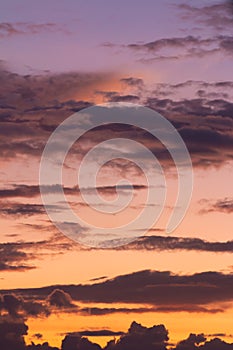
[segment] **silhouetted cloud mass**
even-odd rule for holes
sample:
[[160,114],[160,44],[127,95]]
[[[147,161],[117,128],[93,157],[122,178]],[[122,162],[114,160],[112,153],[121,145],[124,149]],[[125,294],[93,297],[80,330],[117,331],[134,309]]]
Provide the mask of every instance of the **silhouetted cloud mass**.
[[0,321],[0,348],[4,350],[25,350],[26,348],[24,338],[23,336],[27,334],[28,327],[27,326],[24,322],[20,320],[16,322],[17,321],[13,321],[9,318],[1,318]]
[[119,340],[115,342],[113,341],[106,346],[106,350],[111,349],[121,350],[126,349],[124,350],[132,349],[139,350],[143,349],[152,350],[166,350],[166,346],[168,339],[168,332],[164,325],[159,325],[147,328],[135,322],[133,322],[130,327],[128,331],[125,335],[121,336]]
[[30,317],[39,317],[48,316],[50,313],[49,309],[46,304],[32,300],[25,300],[21,297],[11,293],[12,294],[3,294],[0,299],[0,314],[4,314],[8,313],[9,316],[13,318]]
[[[232,287],[233,289],[233,273],[225,274],[218,272],[213,272],[209,271],[187,275],[181,275],[166,271],[157,271],[146,270],[119,276],[112,279],[90,285],[65,285],[45,287],[41,288],[14,290],[14,294],[30,298],[36,302],[46,300],[49,295],[54,297],[54,303],[61,299],[60,304],[72,303],[64,292],[69,294],[74,302],[97,303],[125,303],[127,306],[118,309],[113,307],[108,308],[88,307],[77,309],[78,312],[90,315],[106,314],[118,312],[126,313],[133,312],[148,312],[152,311],[169,312],[179,312],[183,311],[192,312],[200,312],[213,313],[222,312],[233,303]],[[139,305],[139,309],[135,308],[131,310],[127,305],[132,303]],[[53,290],[60,289],[59,293]]]
[[61,308],[69,308],[76,307],[72,302],[70,295],[62,290],[58,289],[55,289],[48,297],[48,301],[51,306],[55,306]]
[[[34,344],[36,343],[32,342],[29,346],[25,344],[24,336],[27,334],[28,328],[24,321],[20,320],[14,321],[9,318],[0,319],[0,343],[1,349],[6,350],[60,350],[117,350],[169,350],[167,349],[179,350],[233,350],[233,343],[229,343],[225,342],[219,338],[213,338],[209,341],[204,334],[190,334],[187,339],[182,340],[175,345],[169,344],[169,338],[168,331],[165,326],[161,324],[150,327],[146,327],[134,321],[126,333],[103,330],[90,332],[91,331],[86,331],[67,334],[61,342],[61,348],[54,347],[50,346],[48,342]],[[102,348],[101,346],[91,341],[82,335],[91,336],[120,336],[118,340],[115,338],[109,341],[106,346]],[[42,339],[39,336],[37,340]]]

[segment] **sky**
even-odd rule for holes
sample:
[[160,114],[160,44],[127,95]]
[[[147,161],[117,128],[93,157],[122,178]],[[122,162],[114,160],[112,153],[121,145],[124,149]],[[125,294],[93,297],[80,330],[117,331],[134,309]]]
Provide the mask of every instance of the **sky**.
[[[94,0],[42,1],[38,2],[10,0],[1,5],[0,20],[0,220],[0,345],[10,350],[34,349],[38,343],[41,349],[113,349],[144,349],[218,349],[233,348],[233,300],[232,223],[233,201],[232,176],[233,142],[233,75],[232,66],[233,44],[233,1],[212,0],[180,1],[167,0],[121,1]],[[184,165],[179,178],[174,161],[168,152],[178,145],[172,143],[172,134],[184,142],[182,158],[178,150],[177,157],[185,163],[184,151],[186,147],[192,163],[193,187],[187,182],[179,183],[187,173]],[[187,211],[178,226],[168,233],[166,227],[174,210],[178,192],[185,198],[189,192],[191,196]],[[166,121],[165,144],[161,143],[162,127],[153,128],[149,117]],[[49,162],[42,163],[46,148]],[[84,169],[83,178],[78,175],[83,163]],[[102,126],[101,121],[106,115],[108,124]],[[56,129],[58,140],[51,137]],[[142,221],[135,221],[143,212]],[[67,212],[67,202],[73,214]],[[184,210],[184,202],[177,210]],[[69,149],[66,155],[64,149],[68,144]],[[58,195],[62,190],[64,201]],[[160,207],[165,192],[164,205]]]

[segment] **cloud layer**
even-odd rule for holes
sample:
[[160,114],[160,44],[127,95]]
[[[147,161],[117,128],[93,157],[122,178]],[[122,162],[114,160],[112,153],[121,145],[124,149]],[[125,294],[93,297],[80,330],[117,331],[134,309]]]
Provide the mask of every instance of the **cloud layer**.
[[[207,340],[207,337],[203,334],[195,334],[191,333],[187,338],[175,344],[169,344],[169,332],[163,324],[146,327],[134,321],[133,321],[126,333],[102,330],[104,331],[86,331],[67,334],[62,341],[60,350],[132,350],[140,350],[144,349],[151,350],[193,350],[197,349],[208,350],[229,350],[233,349],[233,344],[227,343],[217,337]],[[29,327],[22,321],[13,321],[10,319],[5,319],[5,322],[0,322],[0,345],[2,349],[15,350],[34,350],[38,349],[45,350],[59,350],[57,347],[51,347],[48,343],[38,344],[33,343],[30,345],[26,346],[24,339],[24,337],[27,333]],[[85,337],[91,335],[120,336],[118,340],[114,339],[109,341],[106,346],[102,348],[97,344],[92,342]],[[43,335],[39,335],[39,340]]]
[[[72,306],[72,301],[67,299],[64,293],[68,293],[74,301],[88,303],[113,303],[138,304],[141,312],[161,311],[162,312],[186,311],[191,312],[208,312],[212,313],[225,311],[223,305],[230,306],[233,300],[232,294],[233,278],[233,274],[225,274],[218,272],[207,272],[197,273],[190,275],[184,275],[174,274],[168,271],[155,271],[145,270],[126,275],[119,276],[108,280],[90,285],[70,285],[58,286],[62,292],[54,292],[58,287],[53,286],[36,289],[14,291],[16,296],[18,292],[26,297],[33,296],[35,301],[44,300],[50,295],[50,304],[52,299],[57,300],[55,305]],[[101,310],[97,305],[97,309],[84,308],[78,311],[91,314],[105,314],[117,312],[137,312],[136,308],[132,310],[127,306],[123,309],[108,308]]]

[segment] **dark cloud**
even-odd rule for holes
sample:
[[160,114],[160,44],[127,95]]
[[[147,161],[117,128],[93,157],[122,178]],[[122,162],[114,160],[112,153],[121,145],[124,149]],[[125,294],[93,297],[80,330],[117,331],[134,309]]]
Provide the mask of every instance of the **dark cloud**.
[[0,309],[1,313],[7,312],[10,317],[15,318],[22,318],[45,316],[47,316],[51,313],[46,305],[36,301],[26,300],[25,301],[22,297],[12,294],[4,294],[1,296],[0,305]]
[[48,342],[44,342],[43,344],[34,344],[34,342],[32,342],[31,345],[26,346],[25,349],[26,350],[60,350],[56,347],[54,347],[50,346]]
[[117,248],[119,250],[154,250],[158,251],[171,250],[171,251],[176,250],[190,250],[212,252],[233,252],[233,241],[221,242],[210,242],[197,238],[190,238],[167,236],[144,236],[139,238],[135,241],[125,246]]
[[[233,141],[232,128],[232,103],[224,100],[213,100],[197,99],[178,101],[173,101],[170,99],[161,100],[156,98],[149,98],[147,101],[147,105],[159,112],[170,120],[177,129],[184,140],[189,151],[192,157],[193,165],[203,167],[213,165],[219,166],[220,165],[227,161],[231,161],[233,157],[232,150]],[[186,124],[184,126],[184,115]],[[155,154],[158,155],[155,148]]]
[[[232,131],[233,125],[232,112],[232,103],[221,99],[207,100],[203,98],[178,100],[166,99],[161,99],[154,97],[150,97],[145,101],[145,105],[155,110],[165,116],[177,129],[183,138],[192,157],[193,165],[202,167],[213,166],[219,166],[228,161],[231,161],[233,157],[232,151],[233,137]],[[156,155],[163,165],[168,165],[172,166],[172,162],[167,151],[157,139],[153,138],[151,134],[131,126],[117,127],[108,125],[102,129],[98,128],[90,133],[87,138],[92,140],[92,146],[106,139],[106,134],[109,137],[126,137],[132,139],[144,144],[148,148]]]
[[40,333],[36,333],[32,336],[37,339],[42,339],[43,337],[44,336]]
[[[227,343],[216,337],[208,341],[204,335],[191,333],[187,339],[182,340],[175,345],[169,344],[169,340],[168,331],[163,324],[155,325],[151,327],[146,327],[134,321],[133,321],[128,331],[124,333],[119,331],[117,332],[107,329],[91,330],[86,330],[78,332],[67,333],[61,343],[61,350],[133,350],[140,350],[144,349],[151,350],[166,350],[170,349],[177,350],[193,350],[197,349],[208,350],[233,350],[233,344]],[[11,318],[4,316],[0,321],[0,343],[1,349],[14,350],[60,350],[56,347],[52,347],[46,341],[42,344],[35,344],[33,341],[30,346],[25,344],[24,336],[27,335],[28,327],[22,320],[12,320]],[[85,337],[99,337],[97,336],[112,337],[115,339],[109,341],[106,346],[102,348],[97,344],[90,341]],[[40,340],[43,336],[39,333],[37,333],[32,337]],[[118,340],[114,337],[119,337]]]
[[233,344],[229,344],[218,338],[211,339],[210,341],[207,341],[206,337],[202,334],[193,334],[191,333],[188,338],[179,342],[175,348],[172,349],[177,350],[188,350],[193,349],[193,350],[197,349],[208,350],[229,350],[233,349]]
[[35,268],[34,266],[25,264],[26,261],[31,259],[34,256],[31,254],[29,254],[22,250],[20,246],[18,244],[14,243],[0,243],[0,270],[3,271],[22,271],[29,270]]
[[[58,125],[63,120],[74,111],[80,110],[91,105],[90,101],[83,101],[83,97],[89,92],[89,99],[91,99],[91,94],[102,84],[112,79],[112,74],[96,73],[89,74],[75,72],[55,74],[50,73],[38,75],[22,75],[11,72],[3,67],[1,70],[0,80],[1,84],[0,89],[1,94],[0,107],[4,113],[4,120],[11,123],[20,124],[23,122],[25,126],[37,125],[41,122]],[[5,116],[8,112],[9,116]]]
[[28,198],[34,197],[39,195],[39,186],[37,185],[33,185],[15,184],[10,187],[0,189],[0,198],[23,197],[30,197]]
[[[108,101],[115,102],[124,102],[135,103],[139,102],[140,98],[139,96],[130,94],[125,95],[121,95],[120,93],[112,91],[96,91],[96,94],[102,96],[104,102]],[[122,79],[121,80],[122,82]]]
[[[81,309],[73,303],[71,296],[66,292],[60,289],[56,288],[46,297],[48,298],[37,299],[33,296],[24,298],[23,296],[12,293],[4,293],[0,294],[0,315],[7,315],[12,318],[21,318],[25,319],[31,317],[48,317],[52,313],[64,312],[65,313],[79,313],[85,315],[91,315],[91,308],[88,312],[86,308]],[[100,309],[100,311],[98,314],[98,308],[93,308],[93,315],[107,314],[111,313]]]
[[220,333],[214,333],[212,334],[206,334],[206,336],[211,337],[230,337],[228,338],[233,337],[233,335],[232,334]]
[[214,202],[203,200],[201,202],[204,206],[205,204],[205,208],[201,209],[200,213],[219,212],[221,212],[231,214],[233,211],[233,199],[231,198],[226,198],[222,200],[218,200]]
[[10,202],[3,204],[2,202],[1,204],[1,208],[0,215],[5,216],[30,216],[35,215],[44,214],[45,212],[44,206],[40,204],[35,204],[15,203],[11,203]]
[[[46,213],[45,208],[42,204],[28,204],[24,203],[4,202],[0,202],[1,205],[0,216],[24,217],[28,217],[36,215],[43,215]],[[57,212],[61,211],[62,209],[60,205],[49,205],[50,210]]]
[[48,296],[47,300],[50,305],[53,306],[60,308],[76,308],[76,306],[72,303],[72,299],[70,295],[62,290],[58,289],[56,289]]
[[199,335],[194,334],[190,334],[188,338],[184,340],[183,340],[179,343],[178,344],[175,349],[178,350],[182,350],[197,349],[199,345],[199,344],[203,343],[207,340],[206,339],[204,336],[204,334],[197,334]]
[[[29,198],[36,197],[40,196],[40,190],[48,194],[54,194],[59,192],[61,186],[59,185],[43,186],[39,187],[39,185],[29,185],[15,184],[5,188],[0,189],[0,198],[16,198],[14,197]],[[31,204],[15,203],[9,202],[1,207],[2,214],[9,214],[30,215],[44,213],[43,206],[37,204]],[[98,186],[94,188],[89,187],[80,189],[78,186],[70,187],[63,187],[64,193],[67,195],[78,195],[82,190],[82,193],[90,193],[96,190],[101,194],[115,194],[119,191],[127,191],[132,188],[128,185],[108,186]],[[136,191],[142,190],[148,188],[146,186],[134,183],[136,184],[132,184],[133,189]],[[54,210],[59,210],[59,206],[54,206]]]
[[91,307],[80,308],[78,311],[80,314],[88,316],[95,316],[115,314],[133,314],[152,313],[161,312],[165,313],[178,312],[201,313],[207,313],[212,314],[219,313],[225,311],[221,308],[209,308],[197,306],[193,306],[184,305],[180,306],[173,306],[151,307],[140,307],[136,308],[120,307],[115,308],[113,307],[109,308]]
[[6,349],[9,350],[25,350],[25,342],[23,336],[27,334],[28,327],[27,326],[24,322],[19,320],[17,321],[6,318],[4,318],[4,317],[0,319],[0,348],[4,350]]
[[[74,248],[74,242],[70,241],[67,237],[59,233],[55,233],[49,238],[44,240],[38,241],[31,241],[27,242],[23,241],[13,242],[0,243],[0,271],[17,272],[21,272],[32,269],[36,268],[36,266],[32,265],[32,261],[42,257],[45,253],[42,254],[41,250],[49,252],[50,255],[57,254],[63,254],[72,248],[70,247]],[[45,226],[47,230],[52,230],[50,226]],[[40,233],[42,229],[40,225],[39,226]],[[26,264],[27,261],[30,264]]]
[[[101,94],[108,101],[137,101],[161,113],[172,122],[184,138],[193,158],[194,165],[201,166],[220,165],[227,161],[232,160],[232,146],[233,110],[232,103],[226,99],[226,95],[232,88],[232,82],[223,81],[211,83],[189,81],[176,84],[159,84],[154,91],[147,91],[140,78],[129,77],[120,79],[126,88],[123,93],[111,91],[102,92],[97,87],[112,77],[108,75],[68,73],[55,75],[49,74],[42,76],[22,76],[2,69],[0,83],[0,93],[3,97],[0,102],[2,108],[0,154],[3,159],[12,159],[17,156],[40,157],[49,135],[56,127],[62,121],[72,113],[92,104],[81,100],[75,101],[74,97],[86,91],[91,96],[90,91]],[[82,148],[75,144],[72,153],[77,157],[83,157],[88,148],[109,137],[127,137],[141,141],[147,146],[151,144],[152,151],[164,162],[168,161],[172,164],[168,156],[168,152],[161,151],[161,145],[152,141],[148,134],[140,133],[134,128],[125,127],[120,129],[105,127],[91,131],[80,140]],[[38,185],[16,185],[0,189],[1,198],[27,196],[36,196],[38,192]],[[164,46],[186,46],[186,39],[176,38],[167,40],[162,39],[148,44],[141,44],[133,50],[146,50],[152,52]],[[184,89],[191,86],[197,94],[199,90],[199,98],[180,100],[174,100],[170,98],[160,98],[169,92],[173,94],[180,89]],[[226,48],[230,39],[225,36],[217,37]],[[189,37],[191,43],[198,43],[201,38]],[[212,39],[203,39],[202,43],[207,45]],[[9,143],[9,136],[15,140]],[[72,189],[66,189],[71,195]],[[126,89],[137,89],[132,91]]]
[[[132,303],[145,305],[145,303],[149,306],[173,311],[177,307],[179,312],[183,308],[184,311],[204,307],[209,312],[215,312],[223,310],[221,306],[223,302],[231,303],[233,300],[232,292],[233,282],[233,274],[225,274],[218,272],[207,272],[197,273],[190,275],[178,275],[167,271],[163,272],[146,270],[126,275],[119,276],[109,280],[89,285],[70,285],[59,286],[59,288],[70,295],[74,301],[105,303]],[[35,295],[35,298],[45,298],[56,288],[52,286],[38,289],[21,290],[22,295]],[[17,289],[13,292],[17,294]]]
[[143,79],[139,78],[130,77],[126,78],[121,78],[123,79],[119,80],[130,87],[136,87],[142,89],[140,88],[144,87],[144,83]]
[[[51,132],[66,118],[75,112],[79,111],[84,108],[90,106],[93,102],[95,90],[101,87],[104,82],[111,81],[113,75],[103,73],[97,74],[73,73],[30,75],[22,75],[8,71],[3,66],[0,70],[0,121],[1,125],[0,132],[1,136],[0,147],[0,153],[2,158],[9,159],[19,155],[28,155],[37,157],[41,156],[42,151]],[[9,144],[9,138],[13,139]],[[87,97],[88,101],[82,99]]]
[[61,349],[62,350],[101,350],[101,348],[98,344],[94,343],[93,343],[86,338],[78,335],[68,335],[63,339]]
[[195,93],[199,97],[211,100],[212,99],[231,99],[231,93],[233,89],[233,82],[229,81],[210,82],[189,80],[184,82],[173,84],[164,83],[160,83],[156,84],[155,89],[153,92],[157,98],[161,96],[169,96],[177,94],[179,91],[179,94],[184,94],[187,89],[191,89],[192,94]]
[[168,338],[168,332],[164,325],[159,325],[151,327],[145,327],[140,324],[133,322],[130,327],[127,333],[121,336],[119,340],[109,342],[107,346],[106,345],[106,350],[109,349],[124,350],[122,349],[128,350],[132,349],[137,350],[145,349],[150,350],[167,350],[166,344],[167,345]]
[[120,95],[116,94],[116,95],[111,97],[111,101],[114,102],[124,102],[135,103],[139,102],[140,98],[139,96],[133,95]]
[[232,350],[233,348],[233,344],[231,343],[232,344],[227,343],[220,339],[216,338],[209,341],[206,341],[205,344],[204,344],[197,348],[199,349],[206,350]]
[[229,94],[225,93],[215,92],[208,92],[204,90],[198,90],[197,92],[197,96],[201,98],[216,99],[222,98],[223,99],[227,99],[229,98]]
[[77,336],[75,335],[82,336],[96,336],[94,337],[103,336],[119,336],[124,334],[124,332],[120,331],[114,331],[106,329],[101,329],[97,330],[87,330],[76,332],[69,333],[66,335],[72,335]]
[[90,279],[90,281],[94,281],[93,282],[105,279],[109,278],[106,276],[100,276],[102,277],[98,277]]
[[[148,98],[147,102],[147,106],[157,110],[160,112],[164,112],[167,108],[167,115],[169,115],[171,120],[171,113],[175,114],[174,119],[177,115],[187,116],[194,116],[202,118],[202,122],[204,117],[211,116],[227,117],[232,118],[233,103],[223,99],[219,99],[207,100],[203,98],[189,99],[185,99],[176,101],[174,100],[168,99]],[[194,125],[195,125],[194,120],[188,120]]]

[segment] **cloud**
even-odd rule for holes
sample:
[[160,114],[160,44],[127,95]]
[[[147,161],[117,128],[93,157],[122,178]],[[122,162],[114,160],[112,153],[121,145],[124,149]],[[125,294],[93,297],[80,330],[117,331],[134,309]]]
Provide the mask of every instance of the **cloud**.
[[[40,196],[40,190],[47,194],[55,194],[61,191],[60,190],[61,186],[56,184],[48,186],[30,185],[14,184],[10,187],[2,188],[0,190],[0,198],[29,198],[36,197]],[[127,185],[108,185],[102,186],[80,188],[78,186],[68,187],[63,187],[63,190],[66,195],[73,195],[77,196],[80,192],[85,193],[91,193],[97,190],[101,194],[113,195],[118,193],[119,191],[123,192],[131,190],[131,186]],[[36,204],[32,204],[16,203],[8,202],[2,205],[2,214],[8,214],[31,215],[36,214],[43,213],[43,206]],[[136,184],[132,184],[133,190],[137,191],[147,189],[147,186],[135,183]],[[54,210],[59,210],[59,206],[54,206]]]
[[189,95],[193,96],[196,94],[198,97],[203,98],[210,100],[219,99],[223,99],[231,101],[233,96],[231,94],[233,86],[233,82],[229,81],[224,81],[210,82],[200,81],[189,80],[175,84],[161,83],[157,83],[153,92],[156,97],[165,97],[179,94],[180,95],[186,95],[185,93],[188,89]]
[[33,334],[33,337],[37,339],[42,339],[43,337],[44,336],[40,333],[37,333]]
[[210,341],[207,341],[206,337],[202,334],[195,334],[191,333],[188,338],[179,342],[175,348],[172,349],[177,350],[188,350],[192,349],[211,350],[224,350],[231,349],[233,348],[233,344],[229,344],[218,338],[211,339]]
[[[169,344],[169,340],[168,331],[162,323],[151,327],[146,327],[133,320],[127,332],[116,332],[108,329],[90,330],[86,330],[78,332],[67,333],[61,343],[61,350],[70,350],[74,349],[85,350],[132,350],[130,349],[139,350],[143,349],[152,350],[166,350],[170,349],[177,350],[188,350],[193,349],[210,350],[221,350],[232,349],[233,344],[227,343],[217,337],[207,341],[205,335],[191,333],[187,339],[182,340],[175,345]],[[25,344],[24,336],[27,335],[28,327],[22,320],[13,320],[10,318],[4,316],[0,321],[0,343],[1,349],[14,350],[34,350],[38,349],[45,350],[60,350],[56,347],[52,347],[46,341],[42,344],[34,344],[33,342],[29,345]],[[106,346],[102,348],[97,344],[90,341],[85,337],[93,337],[91,336],[120,337],[117,339],[115,338],[109,341]],[[38,333],[34,334],[34,338],[41,339],[41,334]]]
[[90,279],[91,283],[93,280],[93,282],[105,279],[109,278],[106,276],[100,276],[102,277],[98,277]]
[[233,15],[232,4],[232,0],[228,1],[224,1],[217,3],[204,6],[198,7],[188,4],[180,4],[175,6],[182,12],[182,20],[192,21],[199,24],[199,31],[204,29],[200,26],[201,25],[205,27],[209,27],[217,31],[217,32],[222,31],[226,31],[232,28],[233,24],[232,23]]
[[200,347],[200,349],[207,350],[225,350],[233,348],[233,344],[231,343],[232,344],[227,343],[220,339],[216,338],[209,341],[206,341],[204,345]]
[[131,77],[127,77],[129,78],[124,78],[120,79],[120,81],[130,87],[135,87],[139,89],[143,88],[144,87],[144,83],[143,79],[139,78]]
[[[138,61],[146,64],[158,61],[177,60],[191,58],[191,59],[195,58],[199,59],[213,56],[213,54],[227,55],[231,56],[233,52],[232,47],[232,43],[233,37],[225,33],[220,35],[201,37],[203,36],[197,36],[189,35],[177,37],[160,38],[153,41],[141,43],[129,43],[120,46],[124,50],[129,50],[134,53],[134,58]],[[111,49],[119,45],[112,44],[109,48]]]
[[27,334],[28,327],[27,326],[23,321],[19,320],[17,321],[2,317],[0,320],[0,347],[1,349],[14,350],[25,350],[25,342],[23,336]]
[[231,198],[226,198],[222,200],[218,200],[214,202],[203,200],[199,203],[201,203],[205,204],[205,208],[201,209],[200,213],[205,214],[205,213],[216,212],[220,212],[230,214],[233,212],[233,199]]
[[169,338],[168,337],[168,332],[164,325],[159,325],[151,327],[145,327],[138,323],[134,321],[131,325],[127,333],[121,336],[119,340],[110,342],[106,347],[106,349],[129,349],[140,350],[138,349],[159,350],[166,349],[167,342]]
[[19,245],[18,245],[14,243],[0,243],[0,271],[22,271],[29,270],[35,268],[35,266],[25,264],[25,262],[33,257],[32,255],[28,254],[20,249]]
[[0,198],[9,198],[14,197],[12,198],[19,197],[30,197],[28,198],[34,197],[39,195],[39,187],[38,185],[34,185],[14,184],[7,188],[1,188],[0,191]]
[[182,305],[183,306],[172,306],[150,307],[140,307],[134,308],[122,307],[118,307],[114,308],[114,307],[109,308],[91,307],[80,308],[78,311],[80,314],[88,316],[95,316],[115,314],[137,314],[162,312],[163,313],[185,312],[194,313],[205,313],[214,314],[219,313],[225,311],[221,308],[206,308],[206,307]]
[[4,294],[1,296],[0,303],[0,309],[1,313],[7,312],[10,317],[15,318],[22,318],[47,316],[51,313],[46,305],[36,301],[26,300],[25,300],[21,297],[11,293],[12,294]]
[[[146,105],[159,112],[170,120],[178,130],[184,141],[192,157],[193,165],[202,167],[215,165],[220,166],[224,162],[232,160],[232,146],[233,141],[232,126],[232,103],[224,100],[216,100],[194,99],[178,101],[174,101],[170,99],[161,100],[157,98],[148,98]],[[185,115],[186,126],[183,123]],[[158,149],[156,154],[159,155]]]
[[[168,271],[161,272],[157,271],[146,270],[120,276],[101,282],[90,285],[78,285],[68,286],[70,285],[59,286],[59,288],[70,295],[74,301],[98,303],[129,303],[140,304],[145,308],[145,304],[149,307],[160,308],[167,312],[173,312],[177,307],[177,311],[186,310],[197,309],[201,312],[200,308],[204,307],[203,311],[208,312],[218,312],[222,310],[223,303],[231,303],[233,300],[232,292],[233,282],[233,274],[225,274],[218,272],[205,272],[188,275],[184,275],[174,274]],[[20,291],[21,295],[27,296],[32,294],[37,298],[47,297],[56,287],[52,286],[38,289],[24,290]],[[14,293],[18,294],[15,289]]]
[[1,210],[0,215],[3,216],[30,216],[35,215],[44,214],[45,212],[44,206],[40,204],[35,204],[15,203],[11,203],[10,202],[3,204],[2,202],[1,205]]
[[199,47],[202,45],[207,45],[207,46],[213,43],[214,39],[210,38],[203,39],[198,37],[196,37],[189,35],[190,36],[180,37],[164,38],[153,41],[147,43],[139,44],[129,44],[126,46],[130,49],[147,51],[149,53],[154,53],[160,51],[165,48],[186,48],[187,46],[194,47]]
[[[228,161],[232,161],[232,148],[233,138],[232,129],[233,125],[232,114],[232,103],[222,100],[217,100],[207,101],[203,99],[196,99],[176,101],[169,99],[148,98],[145,104],[163,115],[175,126],[184,140],[188,149],[191,154],[194,166],[206,167],[209,166],[219,166]],[[134,127],[127,126],[126,130],[114,130],[113,128],[107,127],[103,130],[93,133],[92,134],[93,145],[101,140],[102,134],[108,132],[109,137],[124,137],[125,135],[129,138],[141,143],[153,152],[163,165],[167,165],[172,166],[172,162],[169,154],[161,143],[150,134],[138,129]],[[130,159],[134,159],[135,153],[129,149],[127,155]],[[138,160],[141,155],[137,153]],[[120,161],[118,165],[120,168]]]
[[75,332],[68,333],[67,335],[71,335],[76,336],[76,335],[81,336],[96,336],[94,337],[103,336],[117,336],[122,335],[125,333],[121,331],[114,331],[106,329],[100,329],[98,330],[87,330]]
[[170,251],[177,250],[185,250],[189,251],[193,250],[197,251],[214,252],[233,252],[233,241],[221,242],[210,242],[197,238],[174,237],[172,236],[144,236],[139,238],[135,241],[125,246],[119,247],[116,249],[121,250],[151,250],[162,251],[166,250]]
[[[125,102],[134,103],[138,103],[140,99],[140,97],[136,95],[130,94],[123,95],[117,92],[111,91],[96,91],[96,95],[99,95],[103,97],[103,102],[111,101],[112,102]],[[123,79],[119,80],[122,81]]]
[[[47,140],[50,134],[62,121],[75,112],[91,105],[94,101],[96,90],[100,90],[102,85],[109,83],[114,79],[114,75],[109,73],[79,73],[75,72],[71,73],[32,75],[22,75],[8,71],[5,67],[0,67],[0,96],[0,121],[1,125],[0,130],[1,139],[0,146],[1,159],[11,159],[18,155],[27,155],[36,157],[40,157]],[[84,97],[89,101],[82,101]]]
[[9,38],[14,36],[25,35],[34,35],[40,33],[47,33],[45,34],[56,32],[61,32],[68,33],[63,26],[59,25],[55,23],[33,23],[19,22],[13,23],[3,22],[1,23],[0,24],[0,38]]
[[[33,341],[30,346],[29,344],[25,349],[26,350],[60,350],[56,347],[50,346],[48,342],[44,342],[43,344],[35,344]],[[11,349],[14,350],[16,349]]]
[[[2,98],[0,102],[2,116],[0,132],[1,136],[0,147],[1,158],[5,160],[18,159],[25,155],[39,159],[50,134],[56,126],[72,113],[91,105],[92,91],[94,96],[97,92],[108,101],[137,101],[159,112],[172,122],[184,138],[193,158],[194,165],[204,167],[212,165],[219,166],[232,159],[232,135],[233,121],[232,114],[233,110],[232,103],[226,99],[226,89],[229,96],[232,86],[232,82],[223,81],[210,83],[189,81],[175,84],[157,84],[155,90],[147,88],[140,78],[131,77],[121,78],[120,81],[125,87],[122,92],[106,91],[101,90],[101,85],[113,79],[113,74],[85,74],[75,73],[38,75],[40,76],[22,76],[2,69],[0,91]],[[93,146],[109,137],[126,137],[143,142],[147,146],[151,145],[152,151],[165,163],[172,164],[167,152],[161,149],[161,145],[155,139],[154,144],[148,134],[140,133],[136,128],[109,126],[90,131],[82,138],[80,146],[74,145],[71,153],[81,159],[86,152]],[[37,185],[28,185],[16,184],[9,187],[5,187],[0,190],[1,198],[27,196],[36,196],[38,192]],[[168,40],[158,40],[149,44],[141,44],[132,50],[153,52],[164,46],[185,46],[186,39],[179,38],[173,42],[172,38]],[[178,91],[186,91],[190,86],[199,97],[180,100],[169,98],[163,98],[167,93],[174,94]],[[219,35],[218,39],[226,48],[229,43],[229,37]],[[192,37],[191,43],[199,42],[199,38]],[[202,43],[209,43],[207,39],[203,39]],[[81,100],[84,96],[88,101]],[[9,138],[14,139],[9,144]],[[72,189],[67,188],[70,194]],[[202,90],[206,91],[203,96]]]
[[229,94],[225,93],[215,92],[207,92],[204,90],[198,90],[196,93],[198,97],[203,98],[213,99],[217,99],[221,98],[223,99],[227,99],[229,98]]
[[206,339],[203,334],[197,334],[199,335],[194,334],[190,334],[188,338],[184,340],[183,340],[179,343],[178,344],[175,349],[179,350],[184,349],[182,350],[189,349],[197,349],[197,345],[198,346],[206,341]]
[[61,349],[64,350],[80,349],[81,350],[101,350],[101,348],[98,344],[94,343],[93,343],[87,339],[87,338],[76,335],[67,335],[63,340]]
[[47,300],[50,305],[53,306],[60,308],[76,308],[76,307],[72,302],[70,295],[62,290],[58,289],[56,289],[48,296]]
[[[42,257],[48,253],[42,253],[40,249],[47,250],[50,255],[63,254],[68,251],[71,247],[74,248],[74,243],[61,234],[56,232],[47,239],[39,241],[30,241],[26,242],[24,241],[12,242],[0,243],[0,271],[15,272],[21,272],[32,269],[36,268],[36,266],[32,265],[32,261]],[[54,230],[47,225],[45,230]],[[40,233],[42,229],[40,225],[39,226]],[[26,264],[27,260],[31,264]],[[78,248],[78,245],[75,246]]]

